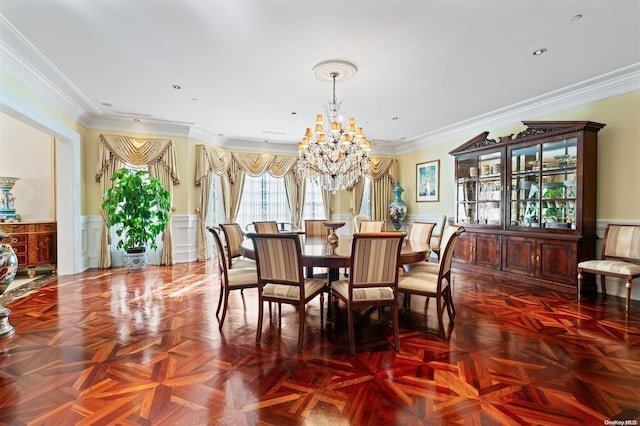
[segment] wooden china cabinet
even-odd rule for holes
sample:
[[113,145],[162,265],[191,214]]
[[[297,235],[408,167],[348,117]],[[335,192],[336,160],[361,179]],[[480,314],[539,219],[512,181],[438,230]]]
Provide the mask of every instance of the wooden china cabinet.
[[[492,273],[511,274],[542,285],[569,291],[577,291],[577,265],[580,261],[596,258],[596,203],[597,133],[605,124],[586,121],[528,121],[523,123],[527,128],[518,134],[501,137],[496,140],[488,138],[489,132],[483,132],[449,153],[455,157],[456,205],[455,220],[466,227],[466,232],[461,235],[455,249],[453,261],[455,266],[464,269]],[[586,291],[594,291],[595,285],[593,280],[585,287]]]
[[17,256],[19,270],[27,270],[30,277],[35,276],[36,266],[47,266],[55,274],[56,268],[57,226],[56,222],[6,222],[0,224],[0,229],[10,235],[9,241]]

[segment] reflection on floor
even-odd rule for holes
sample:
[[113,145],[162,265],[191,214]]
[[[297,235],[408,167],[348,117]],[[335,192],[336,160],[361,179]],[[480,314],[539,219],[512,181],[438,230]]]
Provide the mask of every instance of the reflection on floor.
[[630,313],[624,311],[624,297],[584,298],[578,304],[574,294],[525,284],[514,277],[499,277],[453,271],[452,280],[456,316],[445,341],[435,335],[435,303],[431,302],[424,317],[424,299],[411,298],[411,314],[400,321],[400,353],[389,347],[388,312],[355,318],[357,355],[349,355],[344,304],[335,307],[335,326],[321,328],[319,300],[312,301],[305,309],[304,351],[297,353],[299,311],[287,305],[282,305],[282,327],[266,313],[261,344],[256,346],[257,288],[231,293],[228,316],[220,332],[215,312],[219,297],[219,281],[212,262],[196,262],[168,267],[149,266],[143,273],[127,273],[125,268],[90,270],[76,275],[62,275],[32,294],[7,304],[16,335],[0,340],[0,424],[67,425],[223,425],[514,425],[518,424],[573,425],[637,424],[640,419],[640,368],[640,301],[632,300]]
[[9,285],[5,291],[0,297],[0,304],[6,304],[29,294],[57,278],[55,275],[48,274],[46,275],[37,275],[33,277],[23,276],[17,276]]

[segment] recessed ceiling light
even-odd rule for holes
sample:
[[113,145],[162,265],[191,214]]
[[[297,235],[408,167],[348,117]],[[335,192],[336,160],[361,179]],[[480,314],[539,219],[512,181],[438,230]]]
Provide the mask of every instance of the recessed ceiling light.
[[109,103],[105,102],[104,102],[100,104],[106,107],[112,107],[113,105]]
[[535,56],[537,56],[541,55],[547,51],[547,49],[545,48],[541,48],[536,50],[531,53]]
[[394,120],[394,121],[399,119],[399,117],[395,116],[397,117],[393,117],[392,120]]
[[581,14],[577,14],[573,16],[570,19],[571,22],[577,21],[581,19],[582,19],[583,15]]
[[198,101],[198,98],[192,98],[192,101]]
[[176,84],[174,84],[170,86],[172,87],[172,88],[176,90],[181,90],[181,86]]
[[293,111],[295,112],[291,112],[291,115],[297,115],[297,112]]

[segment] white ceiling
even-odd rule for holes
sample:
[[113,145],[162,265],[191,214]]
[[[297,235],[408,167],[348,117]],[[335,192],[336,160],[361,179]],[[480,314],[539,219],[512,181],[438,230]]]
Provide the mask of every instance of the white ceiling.
[[[357,76],[336,86],[337,98],[343,102],[345,114],[353,115],[374,145],[374,151],[405,146],[456,129],[475,135],[477,126],[490,117],[509,116],[509,122],[530,119],[536,106],[552,110],[552,99],[599,84],[615,93],[611,83],[633,74],[632,87],[638,88],[637,77],[640,72],[640,0],[424,0],[420,1],[344,0],[340,1],[290,0],[1,0],[0,4],[3,69],[36,87],[47,87],[49,96],[87,126],[103,129],[120,127],[132,131],[150,126],[177,127],[234,143],[246,141],[294,147],[331,97],[331,85],[315,79],[311,70],[317,63],[331,59],[347,60],[358,66]],[[538,48],[548,49],[542,56],[531,55]],[[508,115],[519,110],[521,118]]]

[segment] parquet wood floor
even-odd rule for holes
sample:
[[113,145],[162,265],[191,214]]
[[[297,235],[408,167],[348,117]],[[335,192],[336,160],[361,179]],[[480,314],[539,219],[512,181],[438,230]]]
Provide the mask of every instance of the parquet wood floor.
[[427,317],[429,330],[424,330],[423,299],[412,298],[412,314],[401,322],[401,353],[395,353],[388,345],[387,319],[363,316],[357,322],[358,354],[350,356],[342,309],[333,328],[320,329],[318,300],[308,305],[304,353],[297,354],[297,315],[292,307],[283,306],[282,331],[266,319],[261,346],[254,345],[258,297],[255,289],[231,293],[229,312],[221,333],[215,314],[220,289],[210,261],[166,267],[148,267],[144,273],[127,273],[125,269],[93,270],[73,276],[64,276],[31,294],[7,304],[17,334],[0,341],[0,425],[296,425],[430,425],[453,424],[478,425],[591,425],[636,424],[640,417],[640,303],[633,301],[629,316],[625,315],[624,300],[616,297],[577,301],[572,295],[512,281],[503,281],[454,270],[454,299],[458,315],[446,342],[429,331],[435,327],[435,304],[431,302]]

